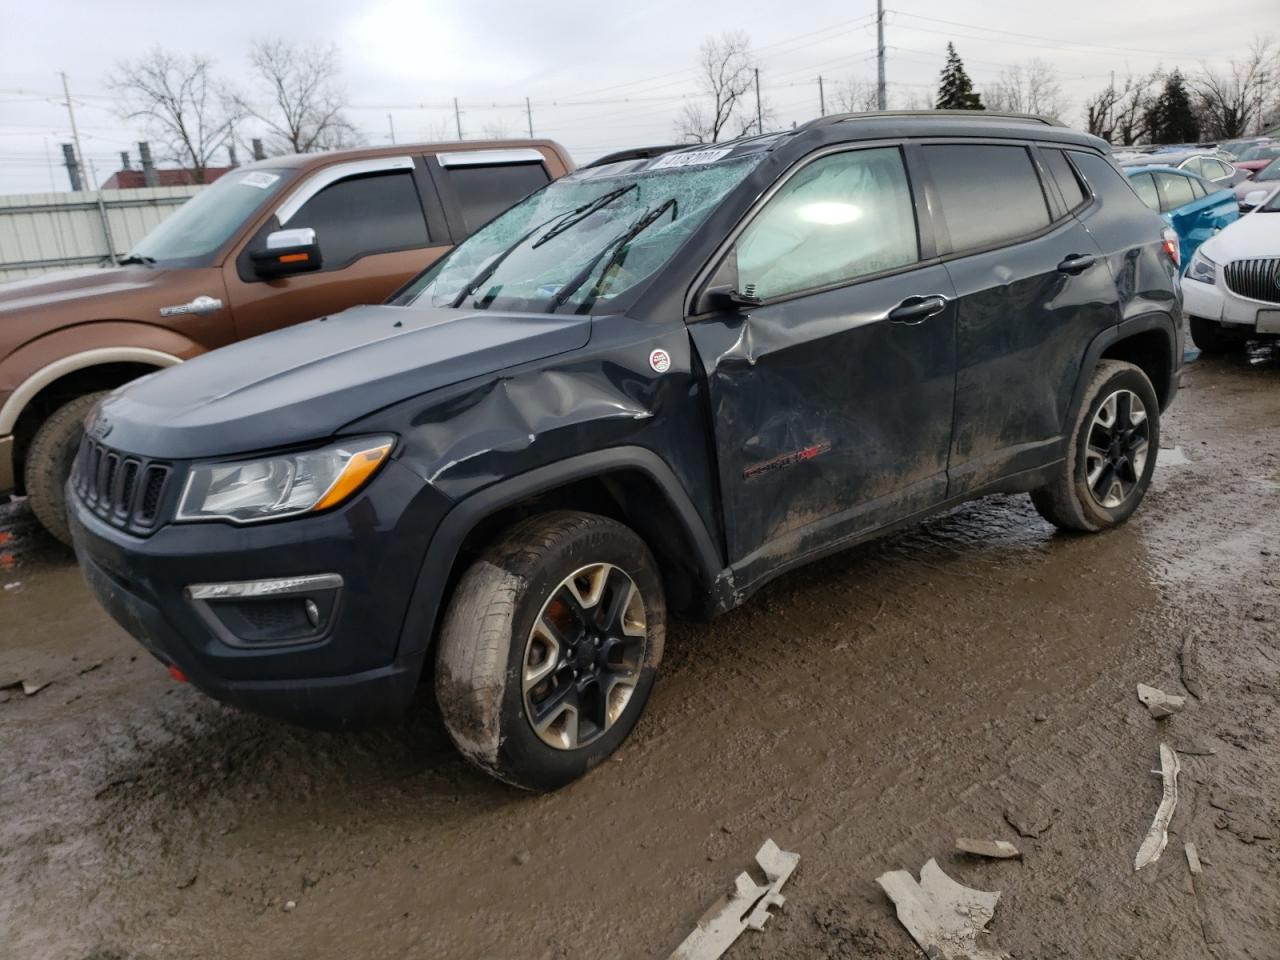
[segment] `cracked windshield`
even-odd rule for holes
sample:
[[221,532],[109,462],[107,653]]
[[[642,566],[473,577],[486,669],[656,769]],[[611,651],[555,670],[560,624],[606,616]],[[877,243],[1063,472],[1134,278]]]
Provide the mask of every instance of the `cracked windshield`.
[[731,159],[715,159],[699,165],[674,166],[651,160],[640,171],[611,172],[615,167],[592,168],[559,180],[488,224],[410,287],[398,302],[529,311],[554,311],[566,305],[574,312],[587,312],[635,286],[660,268],[723,197],[752,170],[763,154],[759,153]]

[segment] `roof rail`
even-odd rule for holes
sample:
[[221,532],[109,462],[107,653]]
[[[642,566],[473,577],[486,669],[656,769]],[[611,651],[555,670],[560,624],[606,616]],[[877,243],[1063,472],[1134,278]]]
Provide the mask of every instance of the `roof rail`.
[[860,112],[830,115],[810,122],[814,124],[826,124],[854,120],[884,118],[935,118],[940,117],[976,120],[988,119],[1015,120],[1061,127],[1066,125],[1058,121],[1042,116],[1032,114],[1000,111],[935,109],[937,110],[895,110]]

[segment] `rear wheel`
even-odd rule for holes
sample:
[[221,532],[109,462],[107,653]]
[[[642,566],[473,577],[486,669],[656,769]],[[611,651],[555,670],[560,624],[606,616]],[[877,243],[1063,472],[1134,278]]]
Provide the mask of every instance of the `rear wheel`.
[[627,527],[599,515],[565,511],[539,516],[517,524],[466,571],[457,586],[442,628],[437,655],[436,690],[441,712],[454,743],[469,760],[500,779],[525,789],[553,790],[581,776],[612,753],[629,734],[646,704],[662,654],[665,631],[665,602],[655,562],[645,543]]
[[1227,332],[1221,323],[1191,315],[1189,322],[1191,338],[1196,347],[1206,354],[1222,354],[1240,351],[1245,345],[1246,341],[1245,337]]
[[45,529],[64,544],[71,545],[71,539],[65,494],[65,488],[83,433],[83,421],[88,412],[107,392],[101,391],[79,397],[58,408],[38,429],[26,453],[24,471],[24,482],[33,512]]
[[1094,532],[1124,523],[1142,501],[1154,470],[1159,445],[1160,409],[1154,389],[1143,371],[1131,363],[1105,359],[1099,363],[1086,391],[1065,461],[1058,467],[1058,475],[1050,484],[1030,494],[1036,508],[1047,520],[1063,529]]

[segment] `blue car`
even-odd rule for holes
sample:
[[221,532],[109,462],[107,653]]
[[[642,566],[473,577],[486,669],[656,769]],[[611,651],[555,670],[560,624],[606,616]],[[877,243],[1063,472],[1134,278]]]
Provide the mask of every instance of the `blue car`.
[[1239,217],[1238,202],[1234,191],[1182,170],[1169,167],[1155,167],[1147,166],[1125,170],[1137,193],[1146,204],[1158,212],[1173,228],[1179,237],[1180,259],[1184,272],[1198,246]]

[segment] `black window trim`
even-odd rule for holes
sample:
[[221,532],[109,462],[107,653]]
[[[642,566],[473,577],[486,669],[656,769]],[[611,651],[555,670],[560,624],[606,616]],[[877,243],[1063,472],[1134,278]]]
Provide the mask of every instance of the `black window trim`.
[[[1052,187],[1052,194],[1058,198],[1061,215],[1053,218],[1054,222],[1078,214],[1097,200],[1090,186],[1072,161],[1068,149],[1062,146],[1040,142],[1032,145],[1032,154],[1037,166],[1040,170],[1044,184]],[[1055,177],[1042,156],[1042,151],[1056,150],[1063,158],[1082,193],[1082,200],[1073,207],[1067,207],[1066,200]]]
[[774,181],[766,191],[760,195],[729,232],[696,275],[686,299],[685,323],[695,323],[715,315],[707,312],[696,313],[695,309],[707,286],[741,235],[785,184],[802,170],[818,160],[837,154],[889,147],[897,148],[902,158],[916,223],[919,259],[912,263],[874,273],[796,291],[763,300],[758,306],[763,307],[845,288],[939,264],[932,227],[933,220],[922,185],[915,181],[910,148],[913,142],[903,138],[881,140],[847,141],[821,147],[798,159]]

